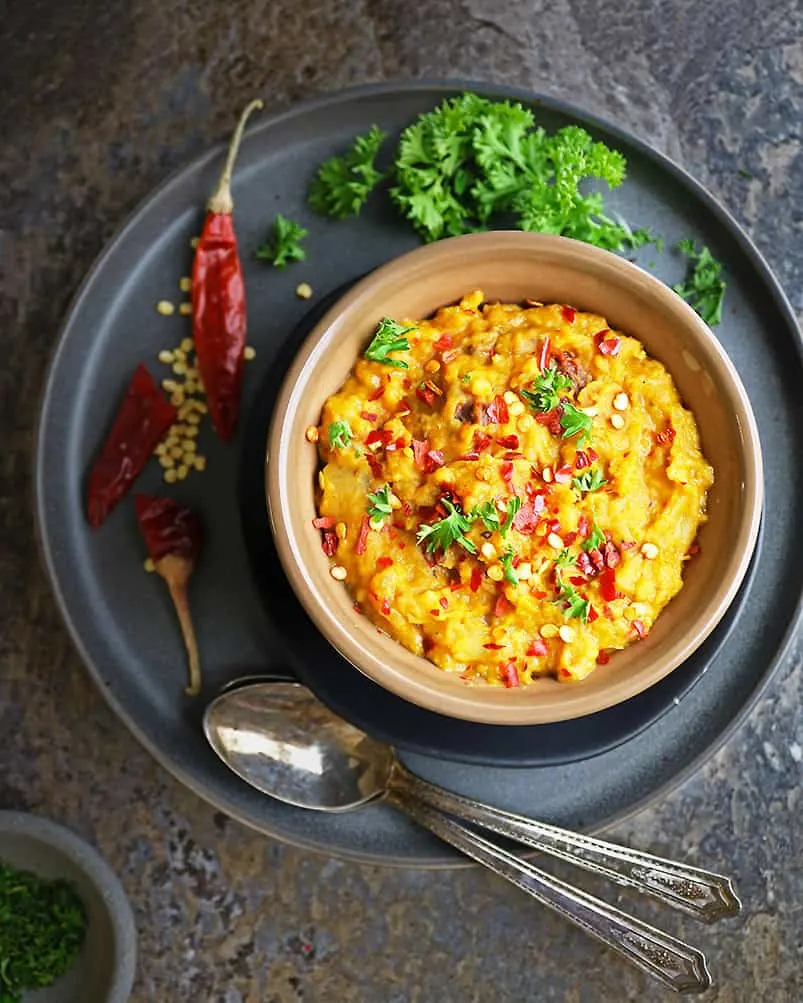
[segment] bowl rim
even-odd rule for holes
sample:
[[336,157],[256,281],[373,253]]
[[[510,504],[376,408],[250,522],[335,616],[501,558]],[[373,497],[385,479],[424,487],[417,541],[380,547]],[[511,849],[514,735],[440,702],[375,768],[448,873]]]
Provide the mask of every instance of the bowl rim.
[[[507,230],[497,230],[438,240],[397,256],[358,281],[326,311],[302,343],[282,383],[269,427],[264,471],[268,516],[280,561],[294,592],[317,628],[335,649],[362,674],[402,698],[435,712],[468,721],[498,725],[530,725],[575,719],[611,707],[649,688],[684,662],[712,632],[731,604],[746,573],[757,541],[764,499],[763,464],[758,428],[747,393],[732,361],[710,328],[682,298],[655,276],[617,254],[562,236]],[[726,380],[729,397],[740,405],[744,421],[736,419],[742,444],[744,501],[738,528],[746,541],[730,571],[729,583],[698,632],[684,631],[685,642],[659,673],[640,681],[633,673],[611,682],[588,709],[573,709],[573,687],[567,685],[563,701],[551,701],[548,712],[535,701],[528,705],[488,706],[478,697],[483,687],[456,687],[448,693],[433,691],[424,678],[418,678],[357,640],[325,603],[300,556],[282,500],[286,467],[282,460],[286,444],[287,415],[298,395],[298,385],[309,363],[327,350],[327,333],[362,304],[380,296],[382,288],[394,284],[398,272],[420,267],[432,270],[440,260],[459,250],[458,245],[476,250],[477,254],[521,249],[524,254],[538,248],[579,268],[583,263],[620,272],[628,282],[647,286],[651,297],[682,316],[686,326],[694,328]],[[430,665],[422,656],[415,656],[387,634],[392,645]]]
[[111,978],[104,1003],[127,1003],[135,980],[137,957],[137,931],[132,907],[118,876],[98,850],[72,830],[41,815],[24,811],[0,810],[0,835],[22,835],[51,849],[54,854],[72,863],[99,893],[114,945],[115,957]]

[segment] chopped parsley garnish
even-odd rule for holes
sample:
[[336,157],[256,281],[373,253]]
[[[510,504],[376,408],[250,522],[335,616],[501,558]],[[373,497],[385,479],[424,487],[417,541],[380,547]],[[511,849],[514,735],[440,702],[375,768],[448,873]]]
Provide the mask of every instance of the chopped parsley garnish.
[[308,231],[297,222],[286,218],[280,214],[276,214],[273,226],[273,236],[271,240],[259,246],[256,251],[256,257],[260,260],[271,262],[276,268],[283,269],[290,261],[304,261],[307,255],[300,242],[308,235]]
[[370,504],[368,511],[369,518],[380,520],[392,514],[392,507],[390,501],[390,484],[386,484],[376,492],[367,494]]
[[597,467],[593,468],[589,468],[573,478],[572,482],[574,487],[582,493],[587,493],[596,491],[606,484],[607,480],[603,478],[601,470]]
[[460,379],[462,383],[467,383],[469,382],[471,378],[471,374],[470,372],[466,372],[461,375]]
[[478,518],[482,521],[486,529],[492,532],[501,530],[501,526],[498,513],[495,504],[491,501],[487,501],[476,507],[468,514],[468,518],[472,521]]
[[471,527],[472,521],[447,499],[443,498],[441,503],[447,510],[447,516],[431,525],[421,525],[416,536],[419,543],[426,541],[426,550],[430,553],[438,549],[445,551],[452,543],[457,543],[471,554],[477,554],[476,546],[464,535]]
[[373,189],[382,179],[383,175],[375,167],[375,158],[387,134],[374,125],[367,134],[356,137],[348,151],[342,156],[334,156],[325,161],[318,170],[310,186],[308,197],[309,204],[320,214],[332,218],[341,219],[357,215]]
[[534,410],[544,413],[552,410],[561,403],[560,393],[573,387],[571,379],[556,367],[552,366],[540,374],[534,382],[535,391],[520,390],[520,394]]
[[19,870],[0,861],[0,1000],[4,1003],[19,1003],[25,990],[43,989],[51,985],[72,967],[85,939],[87,920],[83,904],[73,886],[63,880],[47,880],[31,872]]
[[582,447],[589,441],[593,424],[592,417],[565,400],[562,405],[563,409],[560,419],[563,437],[568,438],[578,435],[578,445]]
[[512,548],[508,548],[500,557],[500,562],[504,570],[504,576],[507,581],[514,585],[518,585],[519,581],[512,564],[515,554]]
[[506,519],[500,530],[501,535],[505,536],[511,527],[516,515],[521,507],[521,500],[518,496],[514,495],[508,503]]
[[594,521],[592,530],[587,539],[583,542],[582,547],[585,551],[597,549],[602,546],[605,541],[604,533],[602,532],[596,522]]
[[380,322],[371,342],[363,355],[366,359],[400,369],[409,369],[408,364],[404,361],[388,357],[390,352],[410,351],[410,345],[406,335],[415,329],[414,327],[405,327],[386,316]]
[[558,587],[558,597],[554,602],[562,607],[567,617],[580,619],[583,624],[587,622],[591,606],[590,601],[582,597],[572,585],[564,581],[561,572],[576,562],[566,547],[559,554],[555,561],[555,576]]
[[680,241],[676,248],[689,258],[689,265],[684,282],[676,284],[671,288],[688,302],[707,324],[713,326],[721,323],[723,302],[726,288],[726,284],[722,276],[722,265],[704,244],[699,252],[693,240],[686,239]]
[[328,430],[328,438],[330,448],[347,448],[352,439],[353,435],[348,422],[338,420],[330,424]]

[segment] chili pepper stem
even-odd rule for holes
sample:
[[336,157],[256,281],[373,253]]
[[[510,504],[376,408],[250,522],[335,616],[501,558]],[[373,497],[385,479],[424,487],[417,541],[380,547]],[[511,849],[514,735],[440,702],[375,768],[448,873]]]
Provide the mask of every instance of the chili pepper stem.
[[192,571],[192,563],[185,558],[170,554],[159,560],[154,567],[166,583],[175,607],[184,641],[188,659],[189,677],[185,692],[188,696],[197,696],[201,689],[201,674],[198,648],[190,612],[187,591],[187,584]]
[[231,214],[233,210],[233,202],[230,187],[234,164],[242,139],[246,123],[252,112],[263,108],[263,102],[259,99],[255,99],[248,104],[241,114],[239,121],[230,142],[227,156],[220,177],[217,189],[207,203],[207,207],[210,212],[217,214]]

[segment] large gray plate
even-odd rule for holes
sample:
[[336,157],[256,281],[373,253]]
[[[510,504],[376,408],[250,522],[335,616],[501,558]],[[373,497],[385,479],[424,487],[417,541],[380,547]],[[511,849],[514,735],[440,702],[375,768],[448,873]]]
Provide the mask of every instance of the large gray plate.
[[[183,657],[174,619],[161,583],[142,572],[142,550],[130,504],[122,504],[99,533],[90,533],[83,518],[84,475],[134,365],[181,339],[189,322],[157,315],[153,307],[160,298],[178,299],[177,282],[190,269],[190,238],[200,229],[201,208],[214,185],[221,158],[217,149],[165,183],[137,212],[102,254],[75,300],[55,353],[42,404],[35,478],[37,513],[45,562],[71,635],[110,705],[165,767],[219,809],[277,838],[345,857],[401,864],[455,864],[452,853],[381,804],[350,815],[326,816],[301,812],[260,797],[225,770],[205,744],[198,724],[203,705],[182,698]],[[624,151],[630,176],[608,203],[631,221],[665,235],[668,247],[684,235],[704,240],[725,263],[729,286],[726,315],[718,334],[746,384],[762,436],[766,467],[766,526],[745,614],[700,681],[662,719],[617,749],[584,761],[522,769],[475,766],[410,755],[409,764],[423,775],[469,795],[575,827],[597,830],[665,792],[710,754],[740,722],[783,655],[800,612],[803,565],[789,556],[802,552],[803,523],[796,516],[802,485],[803,425],[801,402],[801,340],[790,307],[760,255],[731,218],[687,175],[636,139],[569,106],[509,89],[463,85],[495,97],[512,97],[534,103],[540,121],[549,128],[579,121]],[[293,296],[296,283],[306,278],[322,295],[418,243],[379,197],[358,220],[333,225],[313,218],[304,207],[305,186],[314,167],[375,121],[392,133],[463,86],[451,84],[411,84],[363,88],[311,102],[261,122],[249,135],[241,153],[234,191],[249,294],[250,339],[259,353],[247,380],[245,409],[306,308]],[[207,435],[208,472],[186,482],[176,494],[202,508],[211,532],[192,595],[209,693],[232,675],[276,664],[280,638],[265,616],[249,570],[240,530],[236,492],[238,449],[221,447]],[[308,262],[279,273],[248,259],[277,210],[302,219],[310,229]],[[665,254],[656,271],[669,282],[679,277],[683,265]],[[158,470],[145,473],[140,488],[159,489]]]

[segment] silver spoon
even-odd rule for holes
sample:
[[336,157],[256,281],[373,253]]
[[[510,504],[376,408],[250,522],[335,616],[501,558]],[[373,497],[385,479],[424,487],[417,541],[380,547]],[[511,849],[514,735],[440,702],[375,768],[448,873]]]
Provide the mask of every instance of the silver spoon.
[[[411,774],[398,762],[393,751],[332,714],[303,685],[272,680],[230,687],[206,708],[203,727],[212,747],[233,771],[259,790],[294,806],[323,811],[347,811],[383,798],[447,842],[510,881],[587,931],[677,992],[701,992],[711,984],[703,953],[543,872],[441,813],[446,811],[631,886],[709,920],[712,914],[693,906],[701,895],[720,899],[719,915],[730,899],[730,913],[740,907],[727,879],[508,814],[444,791]],[[671,878],[669,893],[661,875]],[[649,875],[634,873],[640,865]],[[606,866],[612,861],[621,871]]]

